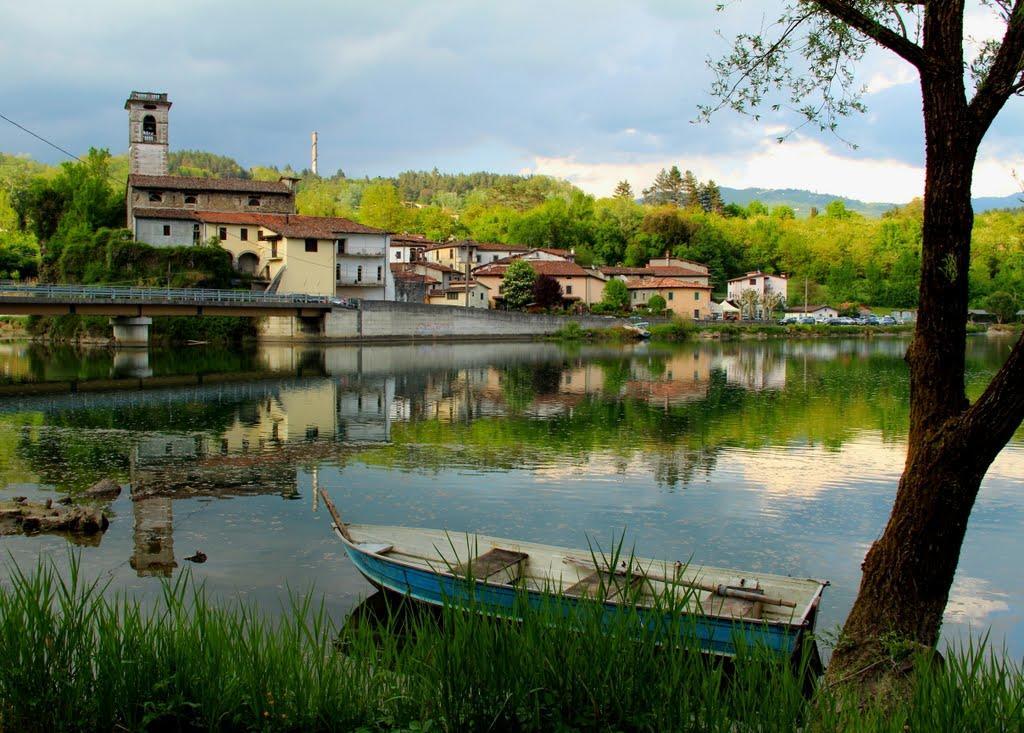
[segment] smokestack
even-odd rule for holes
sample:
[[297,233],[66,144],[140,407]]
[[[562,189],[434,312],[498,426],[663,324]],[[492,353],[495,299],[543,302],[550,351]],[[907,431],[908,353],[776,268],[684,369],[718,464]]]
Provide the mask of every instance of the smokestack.
[[311,161],[312,167],[312,173],[316,176],[318,173],[318,153],[317,149],[318,141],[318,135],[316,131],[312,131]]

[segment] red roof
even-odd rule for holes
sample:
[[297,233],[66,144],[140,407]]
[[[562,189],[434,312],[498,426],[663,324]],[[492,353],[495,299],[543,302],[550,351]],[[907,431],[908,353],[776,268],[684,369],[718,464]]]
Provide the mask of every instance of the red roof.
[[[566,277],[579,276],[601,278],[599,273],[593,270],[587,270],[574,262],[562,261],[530,260],[522,260],[532,267],[537,274],[554,277]],[[502,277],[510,264],[497,262],[477,268],[474,272],[477,276],[497,276]]]
[[404,234],[392,234],[391,241],[392,245],[409,246],[418,246],[432,247],[440,244],[435,241],[427,239],[424,235],[403,233]]
[[222,191],[259,194],[274,194],[293,195],[293,190],[287,184],[277,181],[266,181],[247,179],[223,178],[210,178],[130,174],[128,180],[130,186],[142,188],[155,188],[188,191]]
[[775,275],[758,271],[750,272],[745,275],[729,279],[727,282],[734,282],[748,279],[752,277],[776,277],[784,279],[788,279],[788,274],[777,274]]
[[677,288],[707,290],[712,290],[711,286],[667,277],[645,277],[625,281],[627,289],[672,289]]
[[621,275],[642,277],[646,276],[692,278],[709,278],[708,273],[677,266],[649,266],[645,267],[600,267],[602,273],[611,276]]
[[337,234],[386,234],[386,231],[363,225],[345,218],[335,217],[318,217],[289,214],[269,214],[257,213],[196,211],[195,213],[201,221],[218,224],[249,224],[263,227],[284,237],[303,238],[334,239]]
[[133,209],[133,215],[138,218],[176,219],[185,220],[199,221],[200,219],[196,211],[187,209],[155,208],[146,207],[146,208],[137,207]]

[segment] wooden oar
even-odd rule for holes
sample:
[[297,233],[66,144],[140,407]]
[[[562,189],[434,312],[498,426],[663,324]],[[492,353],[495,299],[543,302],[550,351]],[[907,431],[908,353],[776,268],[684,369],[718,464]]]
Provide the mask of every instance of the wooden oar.
[[[638,574],[649,580],[707,591],[720,596],[732,597],[744,600],[770,605],[796,608],[796,603],[779,598],[769,598],[757,593],[731,588],[723,584],[713,584],[696,581],[687,581],[677,577],[670,577],[666,575],[646,572],[638,568],[640,572]],[[566,556],[566,560],[570,563],[590,569],[599,569],[619,575],[626,575],[628,571],[624,568],[617,568],[613,571],[609,567],[599,568],[592,562],[585,561],[574,557]]]
[[334,522],[335,526],[345,539],[354,544],[355,542],[348,530],[346,525],[342,520],[339,513],[327,492],[324,488],[319,488],[320,494]]

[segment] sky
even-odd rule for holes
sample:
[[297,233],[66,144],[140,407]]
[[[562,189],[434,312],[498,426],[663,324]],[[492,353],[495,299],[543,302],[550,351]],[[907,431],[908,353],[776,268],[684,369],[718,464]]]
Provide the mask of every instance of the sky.
[[[346,0],[274,2],[267,0],[149,3],[0,0],[0,113],[74,152],[105,146],[115,153],[127,150],[125,99],[131,90],[167,92],[171,98],[170,139],[172,149],[200,149],[232,156],[244,165],[309,166],[311,130],[319,131],[319,172],[377,176],[412,169],[541,173],[563,177],[595,195],[607,195],[622,178],[640,192],[661,168],[675,165],[727,187],[800,188],[869,201],[903,202],[923,192],[923,130],[919,89],[912,68],[882,51],[871,52],[858,66],[858,81],[868,86],[867,113],[843,120],[838,135],[801,127],[791,113],[766,111],[759,120],[727,110],[696,125],[698,105],[708,103],[712,78],[706,60],[724,54],[734,33],[754,30],[776,16],[783,0],[732,0],[718,13],[713,1],[520,0],[504,3],[475,0],[352,2]],[[1010,101],[981,148],[974,184],[975,196],[1002,196],[1020,191],[1012,171],[1024,172],[1024,99]],[[54,163],[65,157],[0,120],[0,149]],[[1001,32],[998,20],[978,3],[967,17],[973,44]]]

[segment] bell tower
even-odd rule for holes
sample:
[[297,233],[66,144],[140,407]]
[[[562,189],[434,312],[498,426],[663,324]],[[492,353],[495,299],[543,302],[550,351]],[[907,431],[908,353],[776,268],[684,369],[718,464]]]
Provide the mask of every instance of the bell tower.
[[170,104],[165,93],[157,93],[132,91],[124,106],[129,113],[129,173],[134,174],[164,176],[168,175],[168,123]]

